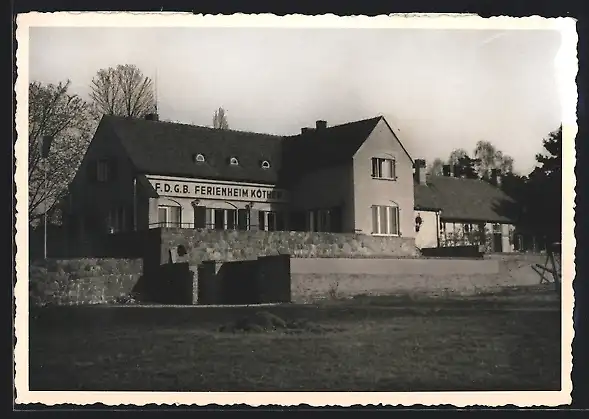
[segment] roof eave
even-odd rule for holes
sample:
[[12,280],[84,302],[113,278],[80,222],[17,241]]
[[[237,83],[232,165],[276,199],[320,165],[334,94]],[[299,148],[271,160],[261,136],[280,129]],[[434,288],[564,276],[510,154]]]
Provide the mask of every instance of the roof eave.
[[414,208],[415,210],[426,211],[441,212],[443,210],[440,208],[427,206],[425,205],[414,205]]
[[442,210],[441,221],[448,222],[458,222],[481,223],[489,223],[512,224],[517,224],[517,220],[501,219],[482,219],[478,218],[460,217],[445,216]]
[[379,117],[384,121],[389,129],[393,134],[397,140],[403,150],[409,159],[412,164],[414,164],[414,160],[413,159],[406,149],[399,137],[397,136],[392,128],[384,116]]

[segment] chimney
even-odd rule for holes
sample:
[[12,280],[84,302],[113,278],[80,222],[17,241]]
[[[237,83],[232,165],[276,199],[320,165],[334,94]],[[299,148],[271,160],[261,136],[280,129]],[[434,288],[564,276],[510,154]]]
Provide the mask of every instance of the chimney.
[[458,177],[456,178],[462,177],[462,173],[461,166],[457,164],[452,166],[453,172],[453,177]]
[[426,183],[426,161],[423,159],[416,159],[414,163],[415,173],[415,180],[420,184],[425,185]]
[[145,115],[145,119],[147,120],[154,121],[159,121],[159,115],[156,113],[149,113]]
[[302,129],[301,127],[301,134],[305,134],[310,133],[315,130],[314,129],[314,128],[307,127],[303,127]]
[[321,129],[325,129],[327,126],[327,121],[323,120],[317,120],[316,123],[316,128],[317,130]]
[[443,165],[443,176],[447,177],[451,177],[452,176],[451,171],[451,165]]

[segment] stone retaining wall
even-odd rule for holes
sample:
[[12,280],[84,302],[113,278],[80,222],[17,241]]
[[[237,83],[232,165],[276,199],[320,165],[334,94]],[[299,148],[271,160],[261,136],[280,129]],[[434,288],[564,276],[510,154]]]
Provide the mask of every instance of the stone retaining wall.
[[33,262],[29,266],[29,297],[31,306],[93,304],[105,304],[126,301],[131,294],[142,273],[142,259],[50,259]]
[[206,260],[223,261],[253,260],[258,257],[282,254],[288,254],[294,258],[335,258],[398,257],[414,257],[418,255],[413,238],[393,237],[377,237],[364,235],[305,232],[230,231],[210,230],[178,229],[165,228],[161,230],[161,258],[160,263],[168,263],[171,251],[175,252],[179,245],[184,247],[188,253],[185,260],[191,265],[196,265]]

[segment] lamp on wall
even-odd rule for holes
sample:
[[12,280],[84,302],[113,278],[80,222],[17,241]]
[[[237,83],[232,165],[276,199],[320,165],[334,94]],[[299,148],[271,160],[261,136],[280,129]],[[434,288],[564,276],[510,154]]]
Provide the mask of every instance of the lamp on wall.
[[420,215],[418,214],[415,219],[415,228],[416,232],[419,232],[420,228],[423,223],[423,221]]
[[196,199],[191,202],[192,206],[198,206],[200,202],[200,200],[198,199]]

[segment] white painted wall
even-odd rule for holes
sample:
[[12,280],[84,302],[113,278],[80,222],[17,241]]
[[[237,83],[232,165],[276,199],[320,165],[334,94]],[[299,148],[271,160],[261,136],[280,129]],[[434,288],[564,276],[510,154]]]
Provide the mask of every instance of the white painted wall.
[[[354,199],[355,231],[364,234],[372,234],[372,205],[387,205],[396,204],[399,208],[400,232],[402,237],[415,237],[414,208],[414,193],[413,164],[409,156],[405,152],[397,139],[383,119],[377,125],[369,137],[359,149],[353,159]],[[372,157],[393,157],[396,161],[397,180],[373,179],[371,175],[371,161]]]
[[416,232],[415,240],[417,248],[428,248],[437,247],[438,245],[439,217],[437,212],[431,211],[414,211],[414,220],[418,215],[422,218],[422,223],[419,232]]

